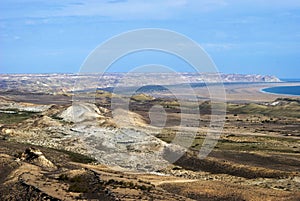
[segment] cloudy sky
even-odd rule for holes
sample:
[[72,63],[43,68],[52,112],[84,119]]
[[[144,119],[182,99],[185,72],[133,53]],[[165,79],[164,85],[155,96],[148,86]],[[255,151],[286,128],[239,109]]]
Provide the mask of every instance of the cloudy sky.
[[[200,44],[211,57],[221,72],[228,73],[263,74],[274,75],[283,78],[300,78],[300,0],[294,0],[206,0],[57,0],[1,0],[0,5],[0,73],[40,73],[63,72],[78,72],[83,62],[90,52],[100,44],[118,34],[135,29],[148,28],[160,28],[172,30],[184,35]],[[169,56],[146,52],[145,54],[132,55],[120,61],[115,67],[115,71],[125,71],[135,66],[155,63],[167,65],[179,71],[189,71],[182,62]]]

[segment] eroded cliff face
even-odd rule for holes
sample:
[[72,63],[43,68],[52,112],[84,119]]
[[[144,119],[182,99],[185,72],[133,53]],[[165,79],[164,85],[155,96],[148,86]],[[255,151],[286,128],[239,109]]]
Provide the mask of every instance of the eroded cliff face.
[[[222,74],[221,76],[224,82],[281,82],[281,80],[275,76],[265,75],[254,75],[248,74],[250,75],[232,74]],[[213,81],[212,79],[211,81]]]
[[2,92],[8,92],[16,95],[21,92],[25,93],[34,93],[57,94],[55,95],[63,94],[68,97],[76,85],[75,90],[94,90],[97,88],[102,88],[120,86],[127,86],[125,87],[144,85],[169,85],[189,83],[198,83],[207,82],[211,83],[220,82],[280,82],[280,79],[274,76],[266,75],[256,75],[234,74],[197,73],[132,73],[128,74],[122,73],[108,73],[104,75],[94,74],[33,74],[32,75],[28,74],[0,74],[0,88]]

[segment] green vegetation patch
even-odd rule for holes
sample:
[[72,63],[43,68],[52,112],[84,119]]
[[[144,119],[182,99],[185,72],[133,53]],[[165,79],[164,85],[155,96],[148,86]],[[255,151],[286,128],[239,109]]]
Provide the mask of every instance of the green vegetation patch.
[[132,100],[139,101],[151,101],[155,99],[155,98],[149,95],[145,94],[135,94],[137,95],[133,95],[131,98]]
[[300,118],[300,105],[297,101],[293,101],[274,106],[270,105],[262,105],[253,103],[241,105],[233,104],[228,104],[228,112],[232,114],[252,114],[252,115],[256,114],[260,114],[273,117],[285,117]]
[[242,151],[248,151],[246,152],[253,151],[271,152],[290,153],[299,153],[299,149],[296,145],[300,142],[296,139],[283,138],[279,137],[278,138],[274,137],[270,137],[268,136],[264,137],[260,136],[262,137],[256,137],[255,140],[248,139],[244,137],[237,137],[241,140],[238,141],[234,140],[229,137],[228,139],[220,139],[215,147],[217,149],[221,150]]
[[69,151],[64,150],[60,150],[54,149],[57,151],[67,154],[70,158],[70,160],[74,162],[87,164],[90,163],[97,162],[97,160],[91,157],[81,154]]
[[23,122],[23,121],[31,118],[40,113],[27,111],[12,110],[14,109],[10,110],[0,111],[0,123],[3,124],[15,124]]

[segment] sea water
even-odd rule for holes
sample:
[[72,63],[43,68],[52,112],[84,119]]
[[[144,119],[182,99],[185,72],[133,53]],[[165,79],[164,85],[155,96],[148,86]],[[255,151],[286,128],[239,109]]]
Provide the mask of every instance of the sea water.
[[266,88],[262,90],[264,92],[276,94],[280,94],[289,95],[300,96],[300,86],[280,86],[276,87]]

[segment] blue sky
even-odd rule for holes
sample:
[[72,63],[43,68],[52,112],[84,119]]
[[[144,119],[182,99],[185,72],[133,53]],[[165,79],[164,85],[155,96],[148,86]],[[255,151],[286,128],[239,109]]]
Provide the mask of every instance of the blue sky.
[[[104,41],[117,34],[134,29],[147,28],[158,28],[169,29],[183,34],[197,42],[205,49],[212,58],[221,72],[228,73],[260,74],[275,75],[282,78],[300,78],[300,0],[294,0],[204,0],[110,0],[48,0],[1,0],[0,5],[0,73],[40,73],[63,72],[78,72],[83,61],[92,50]],[[145,55],[137,54],[121,61],[115,66],[116,71],[125,71],[137,65],[146,65],[153,62],[171,66],[180,71],[189,71],[181,62],[166,56],[146,53]]]

